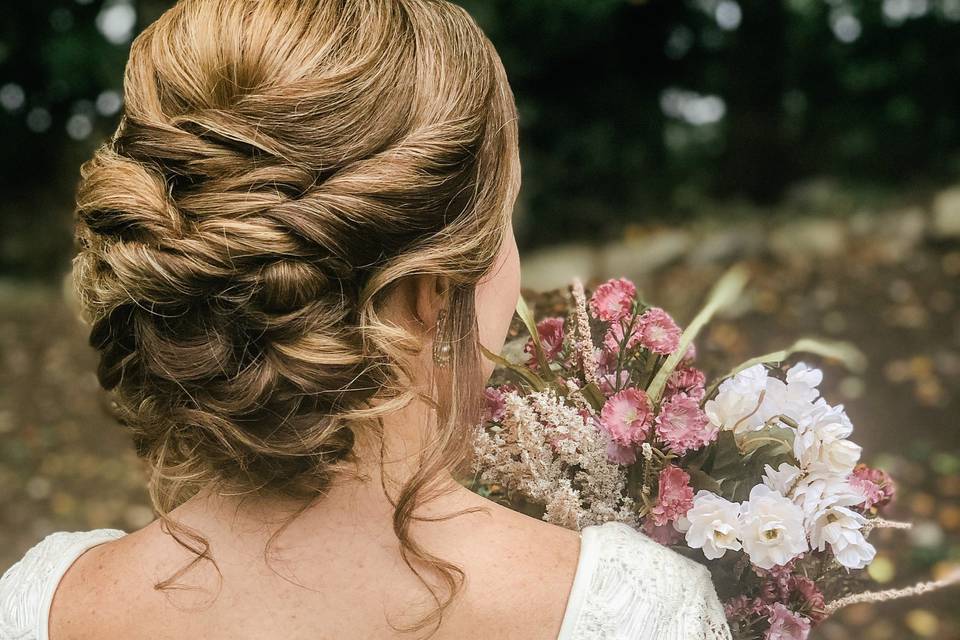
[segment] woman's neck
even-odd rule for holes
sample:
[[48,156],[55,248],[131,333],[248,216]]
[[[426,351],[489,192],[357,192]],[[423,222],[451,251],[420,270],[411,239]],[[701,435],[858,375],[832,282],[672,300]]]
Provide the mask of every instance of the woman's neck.
[[[381,440],[371,434],[357,434],[355,450],[357,462],[346,466],[349,472],[336,474],[324,494],[296,518],[296,529],[315,530],[312,521],[324,528],[330,527],[369,528],[380,530],[392,527],[394,505],[404,485],[416,472],[419,465],[418,454],[429,440],[429,409],[421,400],[415,400],[407,406],[383,418],[383,455],[381,460]],[[259,531],[268,537],[303,505],[303,501],[283,500],[253,493],[233,494],[212,487],[205,489],[175,509],[172,515],[191,526],[195,523],[246,535]],[[459,484],[448,472],[435,480],[434,489],[441,495],[417,508],[417,515],[440,515],[461,509],[468,503],[474,504],[480,498]]]

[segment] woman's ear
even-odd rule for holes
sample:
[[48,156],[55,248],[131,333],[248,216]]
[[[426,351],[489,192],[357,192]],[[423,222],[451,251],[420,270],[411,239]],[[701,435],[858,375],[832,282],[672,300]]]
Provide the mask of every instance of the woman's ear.
[[413,312],[418,321],[422,324],[425,331],[430,331],[437,321],[439,312],[447,303],[447,284],[445,278],[429,275],[417,275],[411,281],[411,292],[413,307]]

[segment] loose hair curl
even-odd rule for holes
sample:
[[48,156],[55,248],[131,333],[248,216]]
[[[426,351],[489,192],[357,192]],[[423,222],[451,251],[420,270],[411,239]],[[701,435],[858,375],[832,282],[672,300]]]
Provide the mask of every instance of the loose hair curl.
[[468,456],[469,427],[478,421],[482,383],[474,299],[475,286],[494,264],[520,184],[516,106],[497,51],[463,8],[441,0],[181,0],[134,39],[124,76],[124,113],[115,134],[82,166],[75,218],[74,289],[99,359],[98,380],[111,394],[115,416],[132,434],[137,453],[150,464],[150,498],[163,527],[198,557],[156,588],[164,589],[202,558],[214,561],[205,537],[170,517],[170,511],[205,486],[304,500],[302,511],[353,461],[356,433],[382,431],[382,417],[414,400],[406,357],[421,352],[421,342],[382,317],[384,303],[401,282],[420,273],[442,276],[451,284],[446,337],[453,346],[450,365],[435,377],[436,441],[421,453],[420,467],[396,498],[393,522],[405,563],[424,581],[412,562],[420,561],[440,572],[450,594],[443,601],[428,587],[439,607],[409,631],[437,622],[462,585],[463,571],[423,549],[408,535],[411,520],[433,520],[413,514],[435,479]]

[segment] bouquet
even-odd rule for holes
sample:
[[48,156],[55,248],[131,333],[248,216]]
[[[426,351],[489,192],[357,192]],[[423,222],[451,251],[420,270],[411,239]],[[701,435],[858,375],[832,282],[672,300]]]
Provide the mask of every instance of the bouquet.
[[850,437],[854,428],[842,405],[830,404],[818,391],[823,372],[802,362],[784,365],[795,353],[808,353],[862,367],[863,356],[850,344],[802,338],[789,348],[750,360],[711,382],[696,365],[695,337],[715,313],[738,297],[747,281],[745,269],[735,266],[719,280],[701,311],[683,331],[665,310],[643,302],[629,279],[612,279],[600,285],[588,296],[578,279],[571,284],[566,314],[536,321],[522,297],[516,310],[529,331],[520,359],[484,352],[501,367],[486,392],[486,416],[476,432],[474,466],[478,480],[497,484],[543,507],[543,519],[574,530],[612,520],[630,524],[652,538],[709,566],[735,639],[806,638],[812,626],[845,605],[917,594],[955,582],[957,578],[879,592],[863,592],[864,571],[876,554],[868,534],[877,527],[910,527],[881,517],[894,495],[894,483],[886,473],[859,463],[861,448]]

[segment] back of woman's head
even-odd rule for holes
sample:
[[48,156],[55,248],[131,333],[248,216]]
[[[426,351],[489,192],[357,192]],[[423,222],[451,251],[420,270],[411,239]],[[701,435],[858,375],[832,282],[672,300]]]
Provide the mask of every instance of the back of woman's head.
[[[450,283],[448,331],[454,353],[437,392],[440,443],[411,492],[464,450],[465,423],[476,418],[480,388],[473,287],[494,264],[520,182],[515,106],[504,71],[492,45],[462,7],[438,0],[182,0],[133,42],[125,77],[123,117],[115,135],[82,167],[76,221],[79,252],[74,261],[74,283],[100,359],[98,376],[103,387],[113,391],[115,410],[153,471],[150,494],[160,516],[211,481],[238,489],[309,498],[323,492],[339,462],[349,459],[358,429],[374,429],[377,417],[411,400],[406,359],[422,345],[383,317],[383,305],[398,284],[415,275],[437,275]],[[400,534],[414,501],[402,500],[394,523]]]

